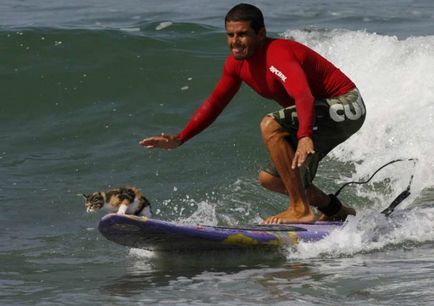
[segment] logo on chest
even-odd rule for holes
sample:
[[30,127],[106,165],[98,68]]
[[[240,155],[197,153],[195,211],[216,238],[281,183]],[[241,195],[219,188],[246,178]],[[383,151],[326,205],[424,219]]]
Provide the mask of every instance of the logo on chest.
[[274,74],[280,78],[283,82],[286,82],[287,77],[280,71],[272,65],[272,66],[269,67],[270,72]]

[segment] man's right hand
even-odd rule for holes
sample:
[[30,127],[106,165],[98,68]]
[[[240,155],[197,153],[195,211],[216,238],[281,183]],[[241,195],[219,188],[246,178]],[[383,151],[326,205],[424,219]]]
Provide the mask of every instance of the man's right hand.
[[163,134],[159,135],[161,136],[155,136],[147,138],[144,139],[139,142],[139,144],[149,149],[155,148],[166,149],[174,149],[181,145],[181,143],[179,139],[175,136]]
[[306,160],[307,156],[311,154],[315,154],[314,145],[313,140],[309,137],[304,137],[300,139],[298,143],[296,153],[295,151],[294,157],[292,161],[292,169],[300,168],[304,163]]

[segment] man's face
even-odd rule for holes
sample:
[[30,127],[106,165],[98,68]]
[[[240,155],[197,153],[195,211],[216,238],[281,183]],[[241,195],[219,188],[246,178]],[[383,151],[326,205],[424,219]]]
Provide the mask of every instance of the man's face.
[[237,60],[242,60],[250,58],[258,49],[262,46],[265,39],[265,28],[262,28],[257,34],[250,26],[250,21],[228,21],[225,26],[227,34],[227,43],[232,53]]

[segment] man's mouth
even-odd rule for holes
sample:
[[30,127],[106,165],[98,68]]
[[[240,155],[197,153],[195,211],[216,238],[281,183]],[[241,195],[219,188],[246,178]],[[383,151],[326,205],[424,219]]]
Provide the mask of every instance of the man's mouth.
[[244,54],[245,50],[245,48],[241,46],[235,46],[233,47],[232,48],[232,52],[237,55],[239,55]]

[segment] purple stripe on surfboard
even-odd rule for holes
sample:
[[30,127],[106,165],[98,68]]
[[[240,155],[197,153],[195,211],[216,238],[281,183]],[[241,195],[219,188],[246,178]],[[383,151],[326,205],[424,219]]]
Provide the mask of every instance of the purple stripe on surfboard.
[[188,249],[214,249],[254,247],[268,247],[289,246],[295,244],[298,240],[309,241],[316,241],[324,238],[333,230],[342,226],[342,222],[316,222],[311,224],[269,225],[252,225],[229,227],[183,224],[153,219],[124,215],[108,214],[101,219],[98,227],[101,234],[110,240],[123,245],[153,250]]

